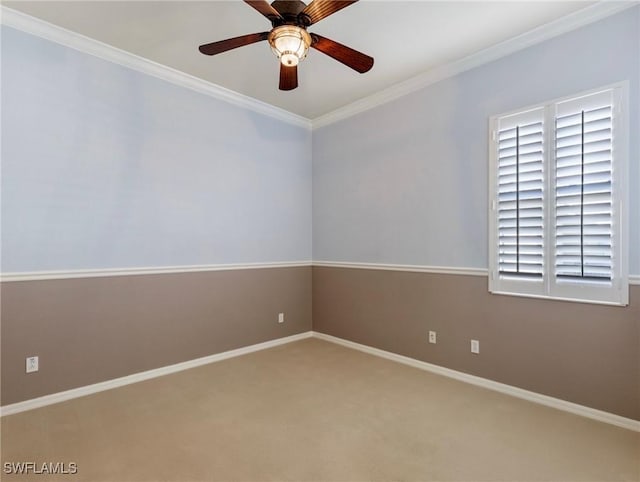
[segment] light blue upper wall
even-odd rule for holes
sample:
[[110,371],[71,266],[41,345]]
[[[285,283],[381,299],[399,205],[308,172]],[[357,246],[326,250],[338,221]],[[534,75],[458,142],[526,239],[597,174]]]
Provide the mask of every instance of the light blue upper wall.
[[7,27],[2,27],[2,272],[12,272],[290,261],[311,260],[311,132],[42,39]]
[[313,259],[317,260],[487,268],[488,120],[490,116],[625,80],[630,80],[630,273],[640,275],[640,124],[639,120],[640,28],[640,6],[634,8],[442,81],[399,99],[353,117],[313,131]]
[[635,8],[469,71],[362,114],[314,131],[312,144],[310,132],[6,27],[2,27],[2,272],[15,272],[305,260],[311,258],[311,159],[313,154],[313,257],[317,260],[352,261],[485,268],[487,264],[487,124],[488,116],[626,79],[631,82],[630,273],[640,275],[640,155],[639,134],[640,8]]

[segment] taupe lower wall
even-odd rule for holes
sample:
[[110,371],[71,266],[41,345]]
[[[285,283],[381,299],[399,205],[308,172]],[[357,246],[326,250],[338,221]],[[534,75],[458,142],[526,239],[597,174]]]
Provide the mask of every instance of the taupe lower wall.
[[[2,406],[49,394],[307,331],[314,330],[620,415],[640,420],[640,286],[632,286],[628,308],[492,295],[488,293],[486,277],[320,267],[301,267],[1,283],[1,350]],[[39,355],[40,372],[25,375],[25,357]],[[480,355],[470,354],[469,339],[480,339]],[[438,332],[438,344],[427,344],[427,330]],[[277,324],[277,312],[285,312],[285,324]]]
[[[323,267],[313,267],[313,330],[392,352],[634,419],[640,420],[640,286],[632,286],[628,308],[488,294],[487,277]],[[470,339],[480,340],[480,355],[470,354]],[[428,329],[437,331],[437,345],[427,343]]]
[[[311,330],[311,267],[294,267],[172,274],[129,276],[1,283],[1,350],[2,406],[13,403],[213,354]],[[40,371],[32,374],[25,374],[25,357],[39,355]],[[277,324],[278,312],[285,312],[285,323]]]

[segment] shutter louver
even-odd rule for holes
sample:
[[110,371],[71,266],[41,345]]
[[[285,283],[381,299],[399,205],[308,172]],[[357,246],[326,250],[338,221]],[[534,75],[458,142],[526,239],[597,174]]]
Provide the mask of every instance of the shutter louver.
[[601,105],[593,108],[579,110],[556,117],[556,126],[555,251],[555,272],[558,279],[612,280],[612,261],[612,105]]
[[543,164],[544,154],[543,150],[544,138],[542,117],[524,119],[515,125],[500,128],[497,134],[498,150],[498,195],[497,200],[498,244],[498,268],[501,275],[535,278],[542,278],[544,265],[543,246],[543,191],[544,181]]

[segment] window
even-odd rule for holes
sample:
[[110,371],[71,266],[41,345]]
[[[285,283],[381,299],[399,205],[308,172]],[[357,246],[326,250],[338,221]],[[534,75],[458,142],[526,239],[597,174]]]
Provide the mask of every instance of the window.
[[623,108],[626,101],[626,85],[619,84],[612,87],[490,118],[490,195],[489,232],[490,249],[489,290],[495,293],[624,305],[628,304],[627,240],[625,211],[627,190],[627,115]]

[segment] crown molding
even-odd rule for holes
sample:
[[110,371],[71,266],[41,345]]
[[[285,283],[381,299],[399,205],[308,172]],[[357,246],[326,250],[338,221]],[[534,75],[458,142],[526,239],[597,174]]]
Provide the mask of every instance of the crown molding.
[[468,56],[444,65],[429,70],[423,73],[323,115],[312,119],[312,128],[316,129],[345,119],[387,103],[414,92],[440,81],[501,58],[554,37],[602,19],[629,8],[639,5],[640,2],[627,0],[615,1],[602,0],[595,4],[563,17]]
[[562,34],[597,21],[640,4],[637,0],[602,0],[595,4],[468,56],[461,59],[435,68],[318,117],[309,119],[223,87],[71,31],[4,6],[0,6],[0,19],[2,24],[155,77],[229,103],[295,125],[309,129],[316,129],[342,120],[387,103],[426,87],[437,82],[498,59]]
[[180,71],[117,48],[107,44],[63,28],[4,6],[0,6],[0,19],[2,24],[94,56],[197,92],[287,123],[309,129],[311,128],[311,121],[306,118],[269,104],[233,91]]

